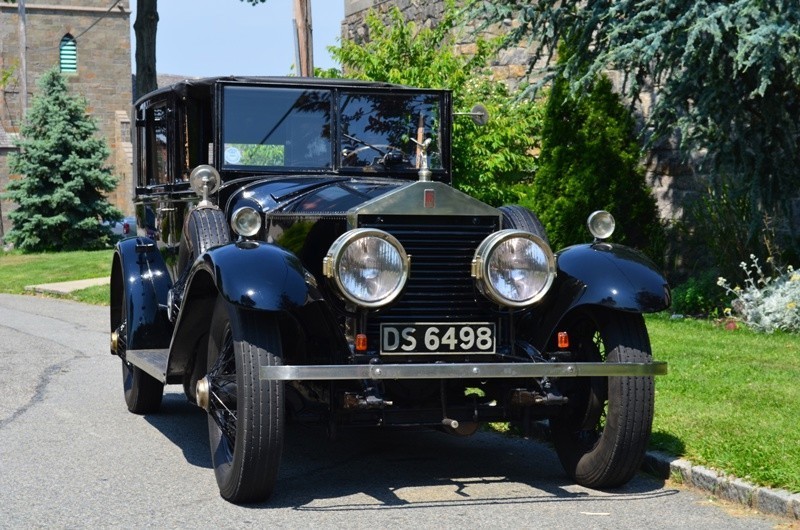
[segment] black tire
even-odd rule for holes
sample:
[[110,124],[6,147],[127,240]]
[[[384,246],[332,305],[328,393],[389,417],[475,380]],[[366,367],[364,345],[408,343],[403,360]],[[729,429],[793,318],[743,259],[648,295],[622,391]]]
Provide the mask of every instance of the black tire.
[[272,316],[236,307],[219,296],[214,310],[210,329],[207,367],[210,392],[208,421],[210,445],[214,469],[221,496],[231,502],[239,504],[264,501],[270,497],[274,489],[282,451],[284,432],[284,387],[282,382],[260,380],[260,366],[280,364],[282,356],[280,334],[276,321]]
[[[126,298],[123,293],[121,300],[121,306],[116,312],[112,312],[112,330],[116,330],[119,335],[117,352],[122,359],[122,373],[124,396],[127,407],[130,412],[138,414],[145,414],[157,412],[162,401],[164,385],[148,374],[125,360],[125,335],[127,324],[127,313]],[[124,293],[124,287],[119,290]],[[119,321],[115,322],[118,315]]]
[[535,214],[526,208],[518,205],[506,205],[499,208],[503,217],[503,228],[506,229],[510,228],[528,231],[538,236],[542,239],[549,245],[549,241],[547,237],[545,229],[543,225]]
[[193,263],[195,259],[210,248],[228,243],[230,239],[230,232],[224,214],[220,209],[213,208],[198,208],[191,211],[185,225],[183,237],[179,248],[178,271],[184,271]]
[[[580,485],[598,489],[619,487],[627,483],[641,466],[650,438],[654,409],[654,377],[627,377],[599,377],[562,380],[562,391],[570,399],[563,414],[550,420],[553,443],[564,469]],[[649,362],[651,358],[650,344],[643,318],[637,314],[595,310],[597,311],[579,311],[571,316],[566,326],[559,328],[568,330],[571,349],[578,361],[631,362]]]
[[[230,242],[230,231],[223,212],[216,208],[199,208],[191,211],[185,224],[183,237],[179,247],[178,268],[180,275],[176,283],[176,288],[181,294],[191,266],[198,257],[209,249]],[[205,361],[199,366],[190,366],[184,378],[183,383],[184,392],[188,400],[192,403],[196,403],[196,381],[205,371]],[[175,314],[179,308],[174,307]],[[208,341],[205,337],[203,344]]]
[[163,384],[137,367],[122,359],[123,386],[126,403],[129,411],[136,414],[146,414],[158,412],[162,401],[164,386]]

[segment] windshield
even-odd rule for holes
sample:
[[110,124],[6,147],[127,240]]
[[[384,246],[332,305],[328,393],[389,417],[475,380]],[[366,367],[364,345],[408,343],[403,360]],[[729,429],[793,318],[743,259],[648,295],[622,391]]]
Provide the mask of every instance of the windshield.
[[[365,171],[400,170],[418,170],[425,162],[430,169],[442,169],[440,140],[441,98],[438,94],[411,92],[384,93],[248,86],[224,86],[222,109],[222,169],[294,168],[301,169],[361,168]],[[338,110],[338,120],[332,120],[334,107]],[[338,122],[338,134],[331,132],[335,129]]]
[[255,87],[225,86],[223,109],[223,167],[256,167],[271,166],[307,168],[332,168],[330,131],[331,95],[330,91]]
[[419,169],[422,163],[423,144],[429,139],[431,140],[427,146],[427,163],[429,168],[438,169],[442,167],[439,144],[439,98],[433,94],[345,94],[342,99],[340,111],[341,121],[341,166],[346,167],[378,166]]

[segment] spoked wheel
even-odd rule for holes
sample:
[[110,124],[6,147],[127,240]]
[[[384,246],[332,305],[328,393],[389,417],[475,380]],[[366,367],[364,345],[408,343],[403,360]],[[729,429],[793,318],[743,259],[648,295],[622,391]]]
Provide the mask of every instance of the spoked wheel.
[[244,503],[264,501],[272,494],[276,480],[283,444],[284,414],[284,388],[281,382],[259,380],[260,366],[280,364],[282,355],[279,329],[274,317],[236,307],[219,297],[214,310],[210,332],[206,377],[198,385],[198,402],[207,409],[210,445],[214,469],[221,496],[232,503]]
[[[550,420],[554,446],[564,468],[577,483],[590,488],[611,488],[623,485],[632,478],[640,466],[646,451],[651,431],[654,407],[654,382],[652,376],[641,376],[577,378],[561,382],[561,389],[570,400],[563,414]],[[649,362],[651,358],[649,338],[641,315],[616,312],[582,311],[572,315],[566,327],[576,361],[613,363],[618,362]]]
[[123,293],[120,306],[116,311],[112,311],[111,324],[112,331],[116,331],[116,352],[122,359],[122,376],[125,402],[130,412],[138,414],[144,414],[157,412],[162,401],[164,385],[159,381],[130,363],[125,359],[127,316],[126,298]]

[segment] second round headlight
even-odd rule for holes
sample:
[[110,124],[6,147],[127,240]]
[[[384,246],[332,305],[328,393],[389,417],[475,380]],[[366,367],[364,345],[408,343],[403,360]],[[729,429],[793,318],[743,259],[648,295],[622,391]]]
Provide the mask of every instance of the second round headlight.
[[251,237],[257,234],[261,229],[262,224],[261,219],[261,214],[253,208],[248,206],[244,206],[234,211],[231,220],[231,226],[236,234],[246,237]]
[[497,232],[486,238],[477,248],[472,265],[472,275],[476,280],[480,291],[491,300],[501,305],[513,307],[524,307],[539,301],[546,293],[554,280],[556,272],[555,259],[548,245],[539,237],[531,233],[518,230],[509,229]]
[[410,259],[397,239],[383,231],[375,229],[356,229],[345,233],[332,244],[323,262],[323,272],[325,276],[332,279],[340,293],[348,300],[360,306],[372,308],[388,304],[398,296],[405,285],[409,273]]

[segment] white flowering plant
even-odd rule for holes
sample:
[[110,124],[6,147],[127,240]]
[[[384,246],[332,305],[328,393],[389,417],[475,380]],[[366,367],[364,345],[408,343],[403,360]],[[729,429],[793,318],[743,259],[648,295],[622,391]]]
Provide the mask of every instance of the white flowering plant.
[[756,257],[750,254],[751,265],[741,261],[740,266],[746,273],[745,287],[736,286],[732,287],[725,278],[719,276],[717,284],[735,297],[731,308],[725,309],[728,316],[739,316],[752,330],[769,333],[780,330],[796,333],[800,332],[800,274],[790,265],[785,270],[775,267],[775,275],[771,276],[766,273]]

